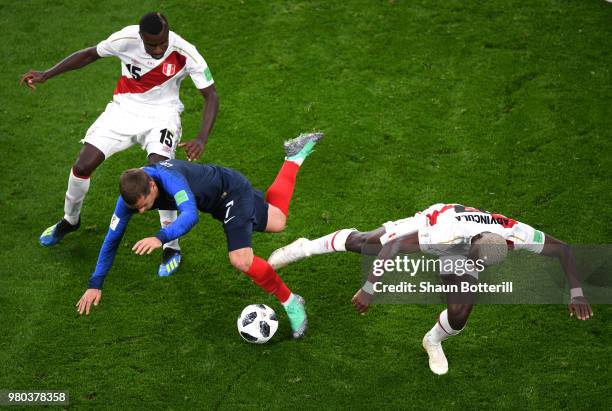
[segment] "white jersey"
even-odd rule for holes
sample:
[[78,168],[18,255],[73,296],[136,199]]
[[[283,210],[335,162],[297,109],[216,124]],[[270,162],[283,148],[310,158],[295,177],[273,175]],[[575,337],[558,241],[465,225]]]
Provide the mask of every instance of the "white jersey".
[[418,230],[419,240],[423,252],[435,252],[439,248],[446,248],[450,245],[470,245],[472,237],[485,232],[489,232],[499,235],[505,239],[509,246],[515,249],[524,249],[537,253],[541,253],[544,242],[544,234],[528,225],[502,215],[456,204],[437,204],[420,213],[425,216],[427,225]]
[[511,248],[524,249],[537,253],[541,253],[544,242],[544,234],[528,225],[502,215],[488,212],[458,204],[436,204],[410,218],[384,223],[386,231],[380,240],[383,245],[394,239],[418,232],[420,247],[423,252],[444,255],[450,255],[466,252],[471,242],[472,237],[485,232],[490,232],[502,236]]
[[174,111],[180,113],[184,110],[179,97],[180,84],[188,73],[198,89],[206,88],[214,83],[211,73],[206,62],[194,46],[172,31],[169,32],[168,47],[161,59],[155,59],[146,53],[143,42],[140,37],[138,24],[125,27],[97,45],[97,53],[102,57],[116,56],[121,60],[122,64],[121,76],[114,91],[114,101],[122,106],[138,110],[143,109],[153,111]]

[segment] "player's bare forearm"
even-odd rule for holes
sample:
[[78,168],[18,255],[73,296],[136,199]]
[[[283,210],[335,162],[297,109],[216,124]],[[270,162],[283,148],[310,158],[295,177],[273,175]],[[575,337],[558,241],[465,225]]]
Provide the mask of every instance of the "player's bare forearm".
[[[401,248],[401,243],[399,240],[395,240],[388,243],[383,246],[378,254],[376,259],[373,265],[370,270],[367,281],[373,283],[381,281],[384,275],[384,269],[380,269],[382,265],[384,268],[384,262],[395,257],[399,252]],[[377,263],[378,260],[381,263]]]
[[96,47],[91,47],[89,48],[83,49],[76,52],[67,57],[45,72],[45,79],[48,79],[64,72],[81,68],[99,59],[100,57],[97,52]]
[[570,316],[574,316],[580,320],[586,320],[593,316],[593,312],[587,300],[584,296],[582,291],[579,273],[576,264],[574,256],[569,245],[546,234],[545,237],[545,243],[541,254],[546,256],[558,258],[566,276],[569,285],[571,302],[568,306]]
[[385,271],[380,267],[384,267],[384,262],[389,259],[393,258],[400,250],[400,243],[397,239],[386,244],[382,247],[375,260],[365,283],[356,293],[353,297],[351,302],[355,309],[361,314],[365,314],[372,300],[374,291],[374,284],[381,281]]
[[95,47],[91,47],[76,52],[66,58],[51,68],[45,71],[39,71],[31,70],[21,77],[20,84],[24,84],[34,90],[36,89],[34,84],[39,83],[43,83],[47,80],[57,75],[67,71],[77,69],[83,67],[100,58]]
[[199,90],[205,100],[205,106],[203,111],[202,126],[196,138],[190,141],[179,144],[179,146],[185,150],[188,160],[193,161],[198,160],[203,152],[214,124],[219,107],[218,98],[214,85],[209,86],[209,87]]
[[545,233],[545,243],[541,254],[550,257],[555,257],[559,260],[567,279],[570,289],[580,288],[581,285],[579,272],[578,272],[574,256],[569,245],[562,241],[558,240],[551,236]]
[[215,122],[219,107],[219,100],[216,91],[215,86],[212,85],[208,87],[199,90],[205,100],[205,105],[202,117],[202,127],[196,138],[206,144],[207,141]]

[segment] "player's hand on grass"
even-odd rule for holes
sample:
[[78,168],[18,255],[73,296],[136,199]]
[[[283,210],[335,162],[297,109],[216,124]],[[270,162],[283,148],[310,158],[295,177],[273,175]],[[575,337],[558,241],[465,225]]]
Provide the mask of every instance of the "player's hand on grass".
[[36,83],[43,83],[47,80],[43,72],[31,70],[22,76],[20,80],[20,85],[26,84],[31,90],[36,90],[36,86],[33,85]]
[[352,299],[352,303],[355,309],[361,314],[365,314],[368,310],[369,305],[372,299],[372,296],[361,289],[359,289]]
[[140,255],[149,254],[156,249],[161,247],[162,245],[161,241],[155,237],[149,237],[143,239],[139,241],[134,245],[132,249],[136,254]]
[[182,143],[179,143],[178,147],[185,149],[187,157],[189,161],[195,161],[199,159],[204,150],[204,142],[197,138],[190,141]]
[[99,304],[101,297],[101,289],[90,289],[92,288],[86,290],[86,291],[77,303],[76,305],[79,315],[85,314],[89,316],[90,309],[93,302],[94,307]]
[[582,320],[586,320],[593,316],[593,312],[586,298],[584,297],[573,297],[571,302],[568,306],[570,317],[575,315],[577,319]]

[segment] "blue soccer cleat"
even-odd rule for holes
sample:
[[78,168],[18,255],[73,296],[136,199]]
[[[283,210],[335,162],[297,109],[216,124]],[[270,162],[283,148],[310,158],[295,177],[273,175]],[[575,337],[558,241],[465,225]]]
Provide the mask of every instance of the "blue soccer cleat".
[[65,235],[71,232],[78,230],[80,226],[80,218],[76,225],[73,225],[69,223],[64,219],[61,220],[53,226],[49,227],[43,232],[39,238],[39,241],[42,246],[49,247],[55,245],[61,241]]
[[158,272],[158,276],[164,277],[169,276],[173,274],[178,270],[181,260],[181,251],[168,247],[163,250],[162,258],[162,262],[159,267]]
[[303,337],[306,331],[307,327],[307,318],[305,310],[305,301],[301,296],[293,294],[289,303],[285,308],[292,330],[292,334],[293,338],[298,339]]

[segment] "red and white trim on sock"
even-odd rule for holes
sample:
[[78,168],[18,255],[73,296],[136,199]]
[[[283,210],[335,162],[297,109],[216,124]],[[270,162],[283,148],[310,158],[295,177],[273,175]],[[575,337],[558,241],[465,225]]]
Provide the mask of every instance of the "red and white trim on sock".
[[448,320],[448,313],[446,309],[439,314],[438,320],[434,326],[429,332],[429,338],[432,343],[438,344],[452,336],[459,334],[463,330],[456,330],[452,328]]
[[312,240],[310,240],[306,246],[309,255],[316,255],[337,252],[342,252],[346,251],[346,241],[350,234],[357,230],[355,229],[342,229],[325,236]]

